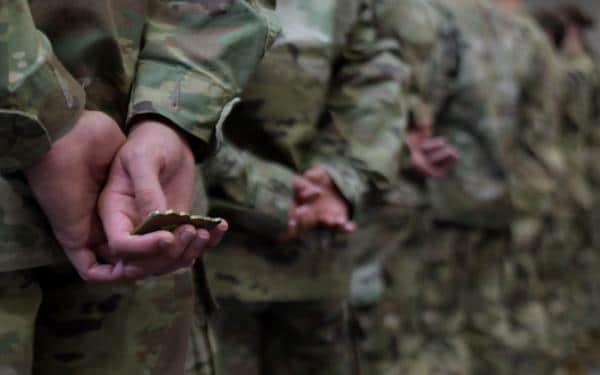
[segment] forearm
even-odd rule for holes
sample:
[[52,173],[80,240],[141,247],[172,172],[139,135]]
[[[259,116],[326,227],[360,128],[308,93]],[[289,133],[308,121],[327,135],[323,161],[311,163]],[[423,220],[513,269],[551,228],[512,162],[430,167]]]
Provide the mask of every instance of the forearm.
[[276,33],[272,20],[262,8],[250,5],[245,1],[222,2],[224,6],[216,9],[191,1],[163,1],[151,0],[151,16],[146,25],[143,47],[140,53],[129,109],[129,120],[143,114],[154,114],[162,116],[178,126],[196,140],[202,149],[194,151],[200,159],[217,148],[220,140],[220,131],[215,131],[226,119],[248,78],[271,43]]
[[71,129],[82,114],[85,103],[85,93],[81,87],[56,58],[49,40],[36,28],[26,0],[6,0],[0,8],[0,23],[4,24],[6,36],[0,44],[4,49],[4,64],[0,64],[0,129],[3,141],[0,145],[0,171],[13,171],[29,166],[47,152],[55,141]]

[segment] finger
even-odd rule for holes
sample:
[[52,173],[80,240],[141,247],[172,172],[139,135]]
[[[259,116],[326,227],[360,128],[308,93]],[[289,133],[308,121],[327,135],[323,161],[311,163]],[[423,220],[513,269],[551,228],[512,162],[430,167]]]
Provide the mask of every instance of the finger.
[[446,147],[448,145],[445,139],[441,137],[438,137],[434,138],[430,138],[423,141],[421,145],[421,149],[425,152],[431,152],[438,149]]
[[297,198],[304,202],[312,201],[316,199],[321,195],[322,191],[319,187],[316,186],[311,182],[303,178],[295,178],[293,183],[294,193]]
[[342,212],[341,212],[334,215],[334,219],[333,221],[335,228],[344,231],[346,225],[349,221],[349,220],[346,214]]
[[124,162],[127,172],[130,177],[136,204],[139,213],[142,218],[157,210],[167,210],[166,197],[159,179],[159,170],[143,157],[131,157]]
[[187,268],[189,264],[185,264],[182,258],[174,262],[170,256],[166,254],[162,254],[157,256],[134,260],[124,261],[124,272],[127,278],[133,280],[156,276],[164,275],[175,271],[182,268]]
[[205,252],[208,247],[207,245],[211,239],[211,234],[207,230],[203,229],[198,229],[194,235],[194,239],[185,250],[181,262],[180,267],[187,267],[191,264],[197,259]]
[[427,156],[428,159],[430,163],[436,164],[444,162],[451,160],[456,160],[457,156],[457,152],[453,149],[448,147],[446,147],[433,152]]
[[176,262],[181,262],[184,257],[187,250],[192,248],[191,244],[195,241],[197,232],[194,226],[190,225],[183,225],[176,229],[174,233],[175,240],[171,246],[170,245],[166,251],[169,258]]
[[173,263],[172,259],[167,255],[159,256],[140,260],[136,260],[124,262],[124,272],[127,278],[134,280],[148,277],[165,275],[176,271],[180,269],[188,268],[192,266],[197,258],[189,254],[189,260],[185,260],[183,256],[177,261]]
[[165,275],[174,271],[177,270],[169,260],[165,258],[155,258],[155,259],[139,261],[126,262],[124,265],[124,272],[128,280],[137,280],[144,279],[149,277]]
[[304,177],[315,184],[323,186],[327,186],[330,182],[330,178],[327,172],[324,168],[318,166],[309,169],[304,173]]
[[343,230],[348,233],[352,233],[356,231],[356,225],[353,221],[349,221],[344,224]]
[[224,220],[222,222],[218,224],[216,228],[213,229],[210,233],[210,239],[207,245],[209,247],[214,247],[218,245],[222,240],[226,232],[228,231],[229,227],[228,223]]
[[135,203],[129,198],[123,195],[119,195],[109,191],[104,191],[100,200],[99,212],[109,246],[109,253],[119,258],[129,259],[149,256],[158,252],[168,250],[171,245],[175,242],[175,238],[173,234],[167,231],[158,231],[142,235],[131,235],[134,227],[134,217],[138,216],[132,213]]
[[83,248],[75,250],[69,250],[65,249],[65,253],[80,276],[84,281],[92,283],[105,283],[122,281],[125,277],[123,266],[121,262],[114,264],[100,264],[94,252],[88,248]]
[[161,253],[172,254],[178,250],[173,246],[177,246],[177,241],[173,233],[166,231],[159,231],[150,233],[143,235],[132,235],[127,232],[114,232],[110,233],[106,231],[111,253],[115,256],[128,260],[135,259],[140,259],[154,256]]
[[322,189],[312,184],[311,184],[307,186],[306,186],[301,190],[297,193],[298,198],[303,202],[311,202],[319,198],[322,194]]
[[324,225],[330,228],[334,228],[338,226],[338,220],[339,222],[337,215],[336,215],[332,213],[329,213],[322,216],[321,223]]

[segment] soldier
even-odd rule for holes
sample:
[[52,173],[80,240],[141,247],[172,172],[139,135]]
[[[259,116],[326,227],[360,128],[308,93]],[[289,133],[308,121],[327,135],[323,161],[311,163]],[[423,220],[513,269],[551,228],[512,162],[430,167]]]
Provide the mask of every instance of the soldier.
[[435,241],[429,241],[434,225],[429,204],[425,177],[440,177],[445,175],[458,156],[457,150],[447,144],[444,138],[432,135],[437,125],[437,115],[447,99],[451,97],[460,67],[459,56],[461,45],[460,35],[450,16],[429,0],[381,1],[377,12],[382,32],[398,41],[403,47],[400,53],[411,69],[408,84],[410,120],[407,144],[411,161],[404,166],[399,181],[389,188],[373,190],[369,198],[366,212],[357,227],[361,228],[351,240],[357,254],[358,265],[353,274],[350,297],[353,321],[352,327],[357,353],[357,372],[363,374],[470,373],[470,361],[465,341],[461,336],[461,312],[454,294],[460,291],[455,287],[458,267],[452,264],[452,259],[438,249]]
[[[283,26],[282,35],[260,66],[243,95],[244,100],[224,125],[225,148],[208,168],[212,212],[232,218],[232,230],[227,242],[207,258],[209,280],[221,306],[216,328],[222,373],[266,374],[277,373],[350,374],[350,349],[348,340],[345,302],[352,262],[345,232],[353,230],[352,216],[360,215],[362,198],[371,184],[385,185],[397,172],[403,141],[405,106],[400,85],[405,67],[396,59],[397,43],[377,38],[369,2],[365,1],[279,0],[276,10]],[[230,126],[240,122],[245,124],[246,134],[236,134]]]
[[598,320],[595,316],[598,309],[598,292],[600,285],[597,275],[599,261],[593,240],[596,235],[594,225],[594,196],[591,189],[594,181],[595,162],[593,158],[595,125],[594,104],[594,93],[598,86],[595,64],[584,39],[584,31],[595,23],[577,6],[565,5],[539,15],[542,25],[554,25],[553,30],[560,30],[558,23],[562,23],[562,39],[555,39],[554,45],[560,58],[562,90],[560,139],[569,167],[565,193],[556,208],[554,230],[554,243],[545,257],[552,270],[545,283],[553,291],[550,312],[555,312],[552,321],[552,331],[557,333],[555,340],[570,342],[575,341],[576,347],[570,351],[570,366],[584,373],[598,361]]
[[[426,181],[426,195],[416,204],[429,226],[403,243],[403,248],[391,250],[402,266],[395,266],[393,260],[387,261],[392,276],[386,280],[397,280],[391,296],[396,296],[396,318],[391,314],[381,317],[382,323],[398,331],[394,340],[383,344],[397,344],[400,348],[397,367],[398,372],[463,374],[488,372],[496,374],[547,373],[558,367],[551,342],[546,339],[547,313],[539,283],[533,250],[556,191],[556,178],[563,170],[562,161],[554,143],[556,97],[555,66],[550,48],[539,31],[529,20],[512,12],[519,4],[513,1],[499,2],[501,9],[485,1],[463,0],[452,2],[435,1],[439,10],[457,26],[459,37],[455,51],[459,64],[454,76],[450,76],[439,106],[434,106],[434,129],[460,151],[460,159],[445,177]],[[394,25],[404,25],[396,19]]]
[[466,319],[465,333],[473,359],[473,372],[478,373],[514,374],[519,373],[549,373],[559,367],[560,359],[555,356],[561,344],[549,339],[548,313],[544,286],[540,278],[536,252],[545,235],[544,224],[551,216],[560,178],[564,177],[565,163],[556,144],[558,95],[559,90],[557,67],[552,51],[543,34],[520,9],[520,2],[511,0],[490,2],[465,0],[445,4],[455,17],[468,46],[463,54],[464,67],[460,94],[447,109],[439,131],[461,150],[461,158],[446,180],[430,182],[436,219],[455,235],[453,251],[466,273],[462,298]]
[[227,229],[226,223],[210,232],[185,225],[173,232],[159,231],[143,236],[130,235],[132,228],[151,211],[168,209],[187,210],[193,194],[195,159],[200,162],[219,142],[212,129],[224,120],[232,103],[274,35],[264,14],[244,1],[96,1],[92,2],[7,0],[0,2],[1,42],[4,47],[0,102],[3,140],[0,167],[2,172],[0,278],[0,372],[8,374],[101,374],[182,373],[196,293],[189,268],[207,248],[216,244]]

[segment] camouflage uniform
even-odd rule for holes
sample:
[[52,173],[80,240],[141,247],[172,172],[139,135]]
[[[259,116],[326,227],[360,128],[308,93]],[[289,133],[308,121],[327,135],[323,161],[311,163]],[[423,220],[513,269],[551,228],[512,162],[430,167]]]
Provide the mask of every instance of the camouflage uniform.
[[[425,181],[407,169],[401,174],[399,182],[389,189],[374,192],[369,199],[369,209],[352,240],[353,245],[356,249],[359,265],[353,274],[350,301],[360,374],[404,374],[441,373],[464,374],[470,371],[470,360],[466,342],[462,334],[465,318],[459,302],[462,289],[460,266],[452,255],[452,246],[459,238],[453,238],[439,228],[435,229]],[[407,81],[411,116],[415,123],[431,122],[432,116],[440,111],[445,101],[455,93],[460,68],[461,36],[451,15],[431,1],[426,0],[392,1],[381,1],[378,11],[383,32],[395,38],[402,46],[402,56],[410,67],[410,75]]]
[[216,144],[212,129],[225,118],[227,108],[235,99],[274,35],[265,13],[243,1],[143,1],[139,0],[78,2],[62,0],[6,0],[0,2],[0,44],[3,48],[3,61],[0,65],[0,110],[2,138],[0,164],[1,213],[0,272],[0,372],[10,374],[49,373],[55,374],[158,373],[182,373],[196,292],[190,271],[182,271],[168,276],[122,285],[86,285],[68,264],[20,172],[48,150],[53,142],[73,126],[84,109],[102,111],[110,115],[124,130],[131,119],[141,113],[161,116],[190,134],[199,157]]
[[[260,66],[243,96],[244,100],[225,124],[225,147],[208,169],[212,211],[230,218],[233,227],[224,245],[207,255],[207,267],[211,288],[220,300],[222,308],[217,327],[223,373],[298,373],[349,374],[350,350],[347,336],[345,302],[352,259],[347,249],[347,236],[319,228],[290,243],[277,243],[276,238],[286,227],[293,196],[292,178],[315,164],[325,168],[356,214],[360,213],[360,202],[370,183],[383,184],[397,172],[405,122],[400,82],[405,68],[394,55],[397,49],[396,42],[377,39],[368,1],[283,0],[278,2],[276,12],[282,23],[282,35]],[[231,132],[231,125],[243,122],[247,131],[243,134]]]
[[[595,122],[594,93],[598,86],[595,63],[590,55],[584,53],[576,56],[561,55],[561,66],[563,90],[561,133],[561,144],[565,151],[569,167],[568,189],[557,211],[561,213],[555,233],[563,233],[556,245],[560,246],[562,256],[557,258],[555,253],[550,253],[547,258],[554,260],[553,274],[548,283],[553,282],[552,287],[555,291],[552,302],[553,310],[562,313],[553,320],[553,329],[564,334],[556,339],[575,341],[576,346],[569,364],[577,370],[598,364],[600,359],[598,348],[600,341],[600,328],[596,313],[599,307],[598,300],[600,296],[600,282],[597,271],[600,264],[600,259],[597,254],[598,245],[596,229],[598,200],[593,189],[597,184],[595,156]],[[564,337],[567,331],[571,337]]]
[[446,109],[438,128],[461,152],[461,158],[447,178],[430,183],[436,219],[452,227],[456,233],[463,233],[469,240],[458,241],[454,251],[467,275],[463,301],[466,319],[465,333],[473,359],[473,372],[479,373],[489,372],[499,374],[533,373],[548,374],[555,370],[564,342],[553,341],[549,335],[550,318],[546,301],[548,291],[541,280],[539,256],[540,244],[545,238],[546,223],[556,202],[557,184],[565,174],[565,163],[556,142],[558,97],[559,87],[556,61],[544,35],[529,18],[520,13],[509,14],[484,1],[462,0],[445,4],[456,18],[466,41],[460,94]]
[[[555,178],[563,171],[562,159],[554,144],[555,70],[552,53],[541,32],[524,17],[506,14],[485,1],[462,0],[453,2],[435,1],[442,15],[458,26],[458,37],[453,44],[458,65],[452,75],[440,75],[447,85],[435,84],[435,73],[424,102],[431,101],[436,131],[460,150],[461,158],[445,178],[427,181],[415,206],[424,219],[413,234],[402,239],[393,227],[378,237],[397,238],[384,263],[384,279],[390,292],[385,294],[379,316],[370,324],[379,324],[390,333],[385,340],[374,341],[392,360],[378,369],[379,373],[438,373],[457,374],[480,373],[508,374],[523,373],[547,373],[557,365],[551,360],[555,350],[546,338],[548,315],[533,253],[544,218],[550,214],[556,188]],[[374,354],[366,352],[367,362]],[[403,213],[401,205],[396,212]]]

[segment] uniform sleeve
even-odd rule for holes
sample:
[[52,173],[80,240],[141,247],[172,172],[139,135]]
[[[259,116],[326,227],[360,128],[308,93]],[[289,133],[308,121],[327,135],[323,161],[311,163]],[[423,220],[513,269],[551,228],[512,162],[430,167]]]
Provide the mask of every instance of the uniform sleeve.
[[130,101],[129,120],[140,114],[150,114],[162,116],[185,131],[204,146],[210,145],[209,151],[215,149],[218,144],[220,132],[216,131],[227,116],[250,75],[278,32],[278,28],[272,13],[262,6],[254,6],[243,0],[186,1],[150,0],[150,17],[147,22],[137,67],[137,71]]
[[517,154],[512,156],[514,162],[512,166],[511,192],[514,206],[518,211],[528,215],[540,216],[554,205],[553,200],[563,187],[557,186],[557,181],[565,181],[566,175],[566,167],[564,157],[558,143],[560,90],[560,73],[558,64],[554,53],[541,32],[532,26],[528,32],[529,46],[527,53],[531,53],[530,68],[529,72],[521,83],[521,105],[519,109],[520,121],[520,135],[518,139],[519,145]]
[[349,34],[349,41],[343,49],[338,63],[328,101],[328,109],[331,119],[321,132],[315,146],[312,163],[320,165],[327,170],[341,192],[353,207],[360,206],[364,194],[373,186],[384,188],[394,181],[399,172],[407,118],[405,96],[401,85],[407,68],[397,57],[397,43],[378,37],[372,17],[361,17],[357,25]]
[[560,72],[557,58],[550,46],[539,32],[532,32],[532,50],[531,68],[522,86],[522,122],[527,129],[539,137],[538,140],[550,141],[554,141],[558,135],[559,115],[559,108],[558,104],[561,98],[561,91]]
[[7,0],[0,3],[0,25],[2,29],[0,40],[2,54],[0,65],[0,172],[11,172],[27,167],[47,152],[55,141],[72,127],[80,116],[85,104],[85,93],[81,87],[59,62],[53,52],[51,44],[44,34],[37,30],[27,0]]
[[232,223],[253,231],[260,231],[263,235],[272,236],[279,234],[287,227],[289,213],[294,197],[292,185],[295,173],[289,169],[278,164],[264,160],[235,146],[231,142],[224,141],[221,148],[217,154],[207,162],[203,169],[211,196],[211,210],[216,214],[227,217]]

